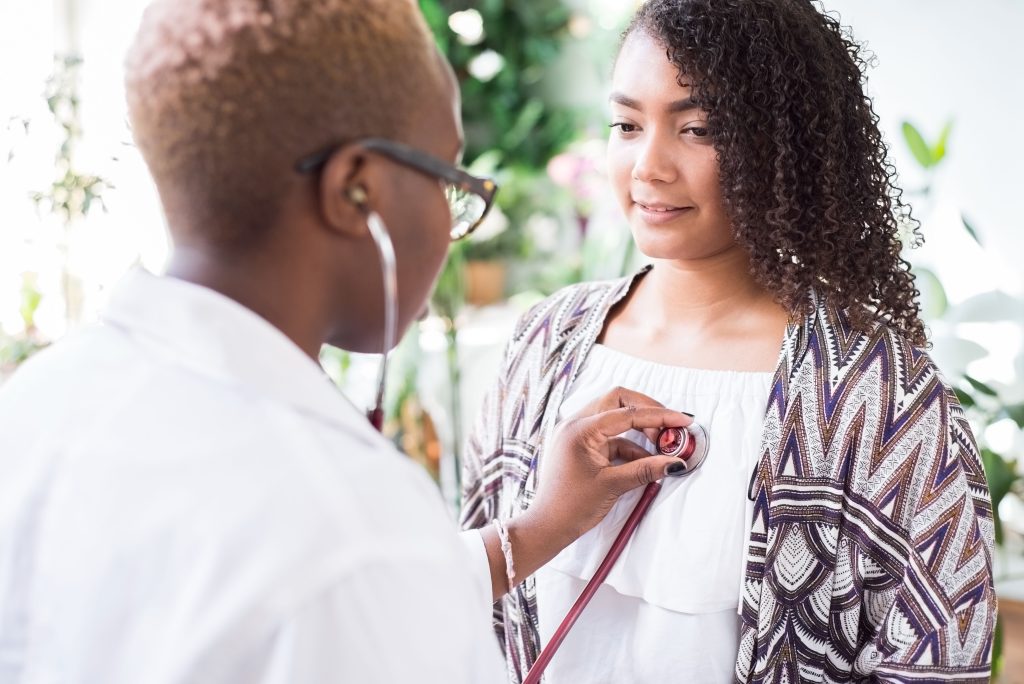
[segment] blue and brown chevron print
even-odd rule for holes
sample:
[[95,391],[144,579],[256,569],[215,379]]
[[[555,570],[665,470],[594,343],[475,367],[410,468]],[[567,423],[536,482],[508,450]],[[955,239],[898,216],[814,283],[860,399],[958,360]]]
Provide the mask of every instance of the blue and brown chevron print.
[[[995,611],[992,569],[993,521],[985,477],[971,431],[956,398],[926,354],[880,323],[872,331],[855,331],[844,313],[813,296],[809,314],[788,328],[764,419],[761,457],[754,481],[754,520],[748,547],[736,681],[775,684],[805,682],[988,682]],[[543,301],[522,318],[507,349],[500,377],[485,401],[465,456],[463,526],[471,530],[528,508],[537,484],[537,464],[563,397],[599,335],[609,311],[644,271],[629,279],[572,286]],[[529,578],[495,607],[495,628],[504,647],[511,681],[520,683],[539,652],[535,584]]]

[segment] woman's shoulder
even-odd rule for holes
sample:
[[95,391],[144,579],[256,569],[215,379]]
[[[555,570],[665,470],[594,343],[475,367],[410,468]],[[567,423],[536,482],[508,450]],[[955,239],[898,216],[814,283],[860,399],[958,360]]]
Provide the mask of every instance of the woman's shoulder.
[[[929,385],[943,392],[950,392],[948,384],[926,348],[915,343],[909,334],[884,319],[852,315],[851,310],[833,304],[826,300],[820,300],[815,303],[814,321],[808,325],[811,330],[809,343],[816,347],[815,357],[831,377],[862,377],[866,372],[878,378],[882,386],[900,385],[904,391],[915,395]],[[872,373],[872,369],[879,369],[879,374]]]
[[927,350],[913,342],[909,333],[901,329],[883,317],[874,316],[866,311],[835,304],[827,298],[813,297],[817,324],[831,336],[839,337],[862,344],[872,341],[889,345],[894,353],[909,353],[924,354]]
[[529,308],[517,321],[512,340],[514,346],[538,341],[541,332],[549,344],[556,339],[563,340],[583,331],[590,325],[599,324],[613,305],[627,290],[635,275],[608,280],[579,282],[563,287]]

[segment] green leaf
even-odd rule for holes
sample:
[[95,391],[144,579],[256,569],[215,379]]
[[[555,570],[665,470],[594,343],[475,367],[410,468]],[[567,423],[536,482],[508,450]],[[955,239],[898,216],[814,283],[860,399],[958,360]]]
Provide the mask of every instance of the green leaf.
[[455,320],[465,301],[466,292],[465,271],[465,243],[455,243],[449,251],[448,258],[440,275],[432,297],[432,303],[438,314],[450,320]]
[[1003,653],[1004,637],[1003,620],[999,610],[997,610],[995,628],[993,638],[992,653],[991,664],[992,662],[991,681],[994,682],[998,681],[1003,667]]
[[936,143],[931,149],[931,155],[934,165],[942,161],[946,154],[948,140],[953,127],[953,121],[949,120],[945,125]]
[[23,286],[21,304],[19,308],[19,312],[26,330],[35,327],[35,315],[42,300],[42,296],[38,291],[31,287]]
[[944,288],[940,280],[932,270],[922,267],[916,267],[914,272],[921,295],[922,313],[926,319],[934,320],[943,317],[948,308],[948,299]]
[[986,447],[981,449],[981,455],[990,491],[993,508],[997,507],[1019,477],[1015,471],[1014,465],[1006,460],[1000,455]]
[[493,149],[483,152],[475,158],[469,166],[469,170],[473,173],[478,175],[493,176],[498,170],[502,163],[504,156],[504,152],[499,149]]
[[507,132],[503,138],[504,145],[508,148],[514,148],[523,142],[527,136],[531,133],[543,114],[545,107],[544,103],[537,99],[530,99],[525,105],[519,113],[515,124],[511,130]]
[[963,214],[961,214],[961,220],[963,225],[965,229],[972,238],[980,245],[982,244],[978,234],[976,230],[973,226]]
[[1003,457],[987,448],[982,448],[981,454],[992,503],[995,540],[997,544],[1001,544],[1003,540],[1003,531],[998,509],[1000,503],[1019,478],[1012,464],[1007,462]]
[[932,151],[917,128],[908,121],[904,121],[902,127],[904,138],[913,155],[920,165],[926,169],[931,168],[935,163],[933,157]]
[[983,394],[992,397],[998,397],[998,393],[992,388],[986,384],[979,381],[970,376],[965,374],[964,378],[974,389]]
[[969,408],[976,405],[974,398],[966,392],[958,388],[952,388],[961,406],[965,408]]
[[420,0],[420,8],[427,22],[435,36],[435,40],[439,49],[443,52],[449,52],[451,41],[451,33],[447,25],[447,20],[448,14],[437,0]]
[[1020,428],[1024,429],[1024,403],[1021,403],[1013,405],[1005,406],[1004,409],[1005,414],[1017,424]]

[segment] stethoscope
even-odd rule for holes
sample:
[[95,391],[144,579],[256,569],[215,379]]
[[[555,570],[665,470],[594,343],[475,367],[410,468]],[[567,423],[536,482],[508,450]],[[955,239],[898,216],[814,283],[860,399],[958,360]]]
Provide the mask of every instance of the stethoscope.
[[[385,325],[382,355],[377,378],[377,390],[373,409],[367,410],[367,419],[378,432],[382,432],[384,415],[383,405],[389,356],[397,341],[397,329],[398,289],[396,260],[394,248],[388,232],[380,216],[374,210],[367,213],[367,225],[379,256],[382,275],[385,305]],[[365,192],[358,188],[349,191],[350,199],[359,206],[365,206],[366,198]]]
[[[529,672],[523,684],[539,684],[545,669],[567,635],[606,578],[662,488],[660,480],[647,485],[641,496],[596,572],[554,633]],[[385,329],[382,358],[378,373],[378,386],[374,407],[367,412],[367,418],[378,432],[383,428],[383,402],[389,353],[396,343],[397,331],[397,274],[395,252],[388,232],[377,212],[370,211],[367,216],[367,225],[379,255],[383,281],[385,305]],[[659,454],[678,458],[686,466],[680,476],[689,476],[701,467],[708,457],[709,441],[706,429],[698,424],[692,424],[686,428],[665,428],[659,434],[655,445]],[[365,206],[366,195],[360,190],[350,192],[350,198],[358,205]]]
[[[661,481],[656,481],[648,484],[597,570],[550,639],[531,668],[522,684],[539,684],[544,671],[567,635],[608,575],[661,489]],[[702,425],[694,424],[686,428],[665,428],[659,434],[655,445],[660,455],[679,457],[685,467],[682,476],[689,476],[701,467],[707,459],[709,444],[708,433]]]

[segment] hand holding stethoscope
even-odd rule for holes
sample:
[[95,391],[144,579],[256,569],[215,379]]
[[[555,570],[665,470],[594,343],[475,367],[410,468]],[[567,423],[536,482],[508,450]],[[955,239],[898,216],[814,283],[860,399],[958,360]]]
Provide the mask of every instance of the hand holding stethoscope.
[[[538,684],[545,669],[566,636],[609,573],[661,489],[660,481],[648,474],[643,480],[649,483],[629,516],[598,569],[538,657],[523,684]],[[665,476],[686,476],[696,471],[706,461],[709,445],[707,433],[703,427],[693,422],[690,414],[683,414],[689,419],[681,426],[665,424],[654,430],[647,426],[642,430],[656,447],[659,455],[672,460],[663,466]],[[573,487],[574,477],[580,477],[580,473],[563,473],[567,460],[555,460],[554,465],[543,469],[541,486],[538,490],[538,499],[547,484],[552,492],[545,492],[544,496],[558,496],[558,486],[546,478],[559,480],[567,487]],[[634,415],[641,411],[657,410],[661,405],[644,395],[626,390],[620,389],[596,401],[598,410],[604,404],[605,409],[610,398],[617,396],[620,402],[628,402]],[[619,458],[642,459],[649,456],[646,451],[623,438],[615,438],[605,443],[605,449],[616,451]],[[618,494],[610,498],[602,499],[594,513],[595,521],[579,531],[581,535],[602,520],[618,498]],[[655,458],[651,457],[636,463],[646,467],[654,467]],[[631,486],[624,488],[620,494],[636,486],[635,480]],[[570,422],[569,426],[562,425],[559,429],[573,429]],[[611,429],[613,425],[609,421],[604,427]]]
[[651,454],[619,435],[632,429],[641,430],[655,438],[663,428],[683,430],[693,422],[691,416],[668,409],[649,397],[626,390],[614,390],[601,397],[574,416],[560,423],[545,442],[535,495],[527,510],[505,521],[510,555],[502,558],[504,548],[496,551],[494,529],[482,529],[489,555],[494,599],[501,597],[523,578],[528,577],[580,536],[600,522],[621,495],[640,486],[679,472],[679,458]]
[[[569,543],[598,524],[611,509],[620,496],[643,483],[652,483],[666,476],[680,476],[687,471],[686,462],[671,453],[655,456],[621,435],[631,429],[641,431],[656,445],[664,429],[677,430],[673,434],[690,434],[684,429],[693,423],[692,416],[667,409],[654,399],[632,390],[617,388],[596,399],[573,416],[562,421],[555,429],[545,447],[538,475],[538,485],[530,510],[542,513],[549,519],[564,520],[573,525],[566,537]],[[612,465],[617,459],[625,464]]]

